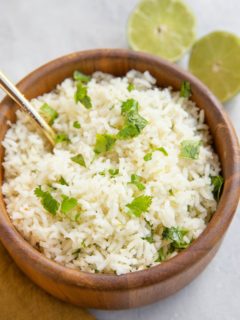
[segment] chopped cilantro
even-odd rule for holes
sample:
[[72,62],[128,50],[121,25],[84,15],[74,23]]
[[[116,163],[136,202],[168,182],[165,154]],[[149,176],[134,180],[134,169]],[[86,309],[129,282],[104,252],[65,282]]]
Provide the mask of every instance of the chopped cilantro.
[[81,128],[81,126],[79,122],[80,121],[74,121],[73,126],[74,128],[79,129]]
[[74,258],[77,258],[81,251],[81,248],[79,248],[72,252],[72,256],[73,255],[77,256]]
[[98,174],[102,176],[105,176],[106,174],[106,172],[104,170],[98,173]]
[[86,75],[83,73],[79,71],[74,71],[73,76],[74,80],[84,82],[82,83],[86,83],[90,81],[91,79],[91,77]]
[[146,125],[147,125],[148,121],[141,116],[137,113],[134,113],[132,112],[128,114],[127,121],[128,123],[134,125],[138,129],[139,133],[143,130]]
[[69,185],[63,177],[61,176],[58,182],[59,184],[69,186]]
[[148,236],[141,238],[144,240],[145,240],[151,244],[154,242],[153,237],[154,236],[152,231],[151,229],[151,234]]
[[164,251],[164,249],[162,246],[158,251],[158,258],[154,261],[157,262],[161,262],[165,260],[166,259],[166,255]]
[[70,210],[74,209],[77,205],[77,199],[68,197],[69,196],[62,195],[63,199],[61,205],[61,212],[65,214],[67,214]]
[[183,81],[181,86],[180,93],[180,97],[188,98],[192,95],[191,92],[191,86],[189,82],[187,81]]
[[49,183],[46,185],[49,187],[49,191],[53,191],[57,190],[57,188],[52,186],[52,185],[53,184]]
[[154,148],[154,151],[158,151],[162,152],[165,156],[168,156],[168,153],[164,147],[157,147],[159,148]]
[[138,136],[147,124],[148,123],[147,120],[146,120],[138,114],[136,113],[135,115],[134,113],[129,115],[127,121],[125,125],[119,132],[117,135],[119,139],[125,139],[132,138]]
[[55,216],[59,207],[59,202],[53,198],[51,194],[48,192],[43,191],[41,188],[41,186],[38,186],[34,191],[34,192],[37,197],[41,199],[41,202],[45,210],[49,212],[50,213]]
[[201,141],[187,140],[185,140],[181,142],[180,149],[180,157],[183,158],[194,159],[194,160],[198,159],[200,150]]
[[144,158],[144,161],[150,161],[152,158],[152,152],[148,153],[144,156],[143,160]]
[[129,99],[122,103],[121,109],[121,113],[125,118],[125,123],[122,129],[118,132],[117,137],[120,139],[125,139],[132,138],[139,135],[143,129],[144,129],[148,122],[146,119],[145,119],[138,113],[139,105],[137,101],[133,99]]
[[188,232],[187,230],[181,229],[178,227],[171,227],[169,228],[165,227],[162,234],[163,239],[165,239],[170,240],[172,248],[177,249],[183,249],[187,247],[188,247],[189,243],[185,242],[183,239],[183,238]]
[[111,178],[119,174],[119,169],[109,169],[108,171],[111,177]]
[[150,235],[142,238],[144,240],[149,241],[147,242],[152,243],[154,242],[153,238],[154,234],[153,226],[145,217],[144,219],[145,221],[150,230]]
[[94,152],[97,154],[99,154],[103,152],[109,151],[115,143],[116,142],[116,138],[114,135],[108,134],[97,134],[96,137],[96,141],[94,149]]
[[139,135],[139,131],[136,126],[129,124],[125,126],[118,132],[117,137],[117,138],[125,140],[126,139],[132,138],[138,135]]
[[65,133],[59,133],[56,135],[55,142],[56,144],[64,142],[68,142],[67,143],[71,142],[67,134]]
[[48,103],[44,103],[40,108],[40,112],[44,118],[48,123],[50,125],[52,125],[54,121],[58,116],[58,112],[47,104]]
[[134,83],[129,83],[127,87],[127,90],[130,92],[134,90],[135,88],[135,87]]
[[141,191],[143,191],[145,188],[145,186],[141,183],[142,177],[138,175],[134,174],[132,174],[131,177],[131,181],[128,183],[133,184]]
[[151,196],[147,196],[143,195],[136,198],[130,203],[126,205],[130,210],[130,213],[134,214],[135,216],[140,217],[142,213],[148,211],[149,208],[152,202],[152,198]]
[[147,125],[148,121],[142,117],[137,113],[133,112],[132,112],[128,114],[127,119],[128,124],[134,125],[138,129],[139,133],[143,130],[146,125]]
[[77,223],[80,216],[80,213],[79,212],[75,215],[74,219],[75,223],[76,221]]
[[121,106],[121,114],[124,115],[128,115],[130,113],[137,113],[139,109],[139,105],[137,101],[133,99],[129,99],[125,101],[124,101]]
[[71,157],[71,160],[76,163],[84,167],[86,167],[85,161],[82,155],[80,154],[77,155],[73,157]]
[[224,181],[223,177],[220,175],[216,176],[212,176],[211,178],[211,182],[213,186],[213,192],[214,198],[217,200],[215,201],[219,201],[223,185]]
[[172,189],[169,189],[169,195],[173,196],[174,194]]
[[77,89],[74,96],[76,104],[77,102],[81,102],[86,109],[91,109],[92,107],[91,99],[88,95],[87,87],[80,82],[78,82],[77,85]]
[[149,236],[144,237],[141,239],[145,240],[151,244],[154,242],[153,239],[153,235],[152,234]]
[[150,161],[152,159],[152,155],[154,151],[158,151],[162,152],[165,156],[168,156],[168,153],[164,147],[157,147],[152,149],[153,151],[146,154],[143,159],[145,160],[143,161]]

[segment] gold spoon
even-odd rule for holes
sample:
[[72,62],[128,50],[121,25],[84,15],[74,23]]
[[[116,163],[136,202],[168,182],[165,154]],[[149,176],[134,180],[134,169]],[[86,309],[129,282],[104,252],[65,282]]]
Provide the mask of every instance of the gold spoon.
[[30,103],[17,88],[0,70],[0,88],[1,88],[19,105],[21,109],[30,115],[30,116],[35,122],[45,135],[53,147],[55,144],[56,138],[56,134],[54,131],[43,118],[33,107]]

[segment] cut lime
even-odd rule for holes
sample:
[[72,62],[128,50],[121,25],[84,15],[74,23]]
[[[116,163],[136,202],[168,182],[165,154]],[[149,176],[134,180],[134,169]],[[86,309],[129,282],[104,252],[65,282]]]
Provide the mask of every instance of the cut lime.
[[137,6],[129,18],[128,27],[128,39],[130,47],[134,50],[148,52],[172,61],[176,61],[180,59],[186,50],[193,44],[195,37],[195,19],[192,13],[186,5],[180,0],[142,0]]
[[223,102],[234,96],[240,89],[240,41],[237,36],[228,32],[216,31],[205,36],[194,44],[190,57],[189,66],[190,71],[210,88],[215,95]]

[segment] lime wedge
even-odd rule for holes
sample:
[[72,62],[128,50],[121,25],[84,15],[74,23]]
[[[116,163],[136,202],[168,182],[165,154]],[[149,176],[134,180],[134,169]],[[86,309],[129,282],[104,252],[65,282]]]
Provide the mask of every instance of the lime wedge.
[[128,40],[130,47],[134,50],[148,52],[172,61],[176,61],[180,59],[187,49],[193,44],[195,37],[195,19],[192,13],[186,5],[180,0],[142,0],[137,6],[131,15],[128,24]]
[[234,96],[240,89],[240,41],[238,37],[232,33],[220,31],[216,31],[205,36],[196,42],[193,46],[189,62],[189,68],[192,73],[208,86],[213,93],[223,102]]

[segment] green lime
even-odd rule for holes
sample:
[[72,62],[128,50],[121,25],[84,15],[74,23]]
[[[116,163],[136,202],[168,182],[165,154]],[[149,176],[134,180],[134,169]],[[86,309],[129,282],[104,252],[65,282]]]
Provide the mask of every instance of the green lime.
[[137,6],[131,15],[128,24],[128,40],[130,47],[134,50],[148,52],[172,61],[176,61],[180,59],[187,49],[193,44],[195,37],[195,19],[192,13],[186,5],[185,3],[180,0],[142,0]]
[[205,36],[196,42],[193,46],[189,62],[189,68],[192,73],[208,86],[213,93],[223,102],[234,96],[240,89],[240,41],[238,37],[232,33],[220,31],[216,31]]

